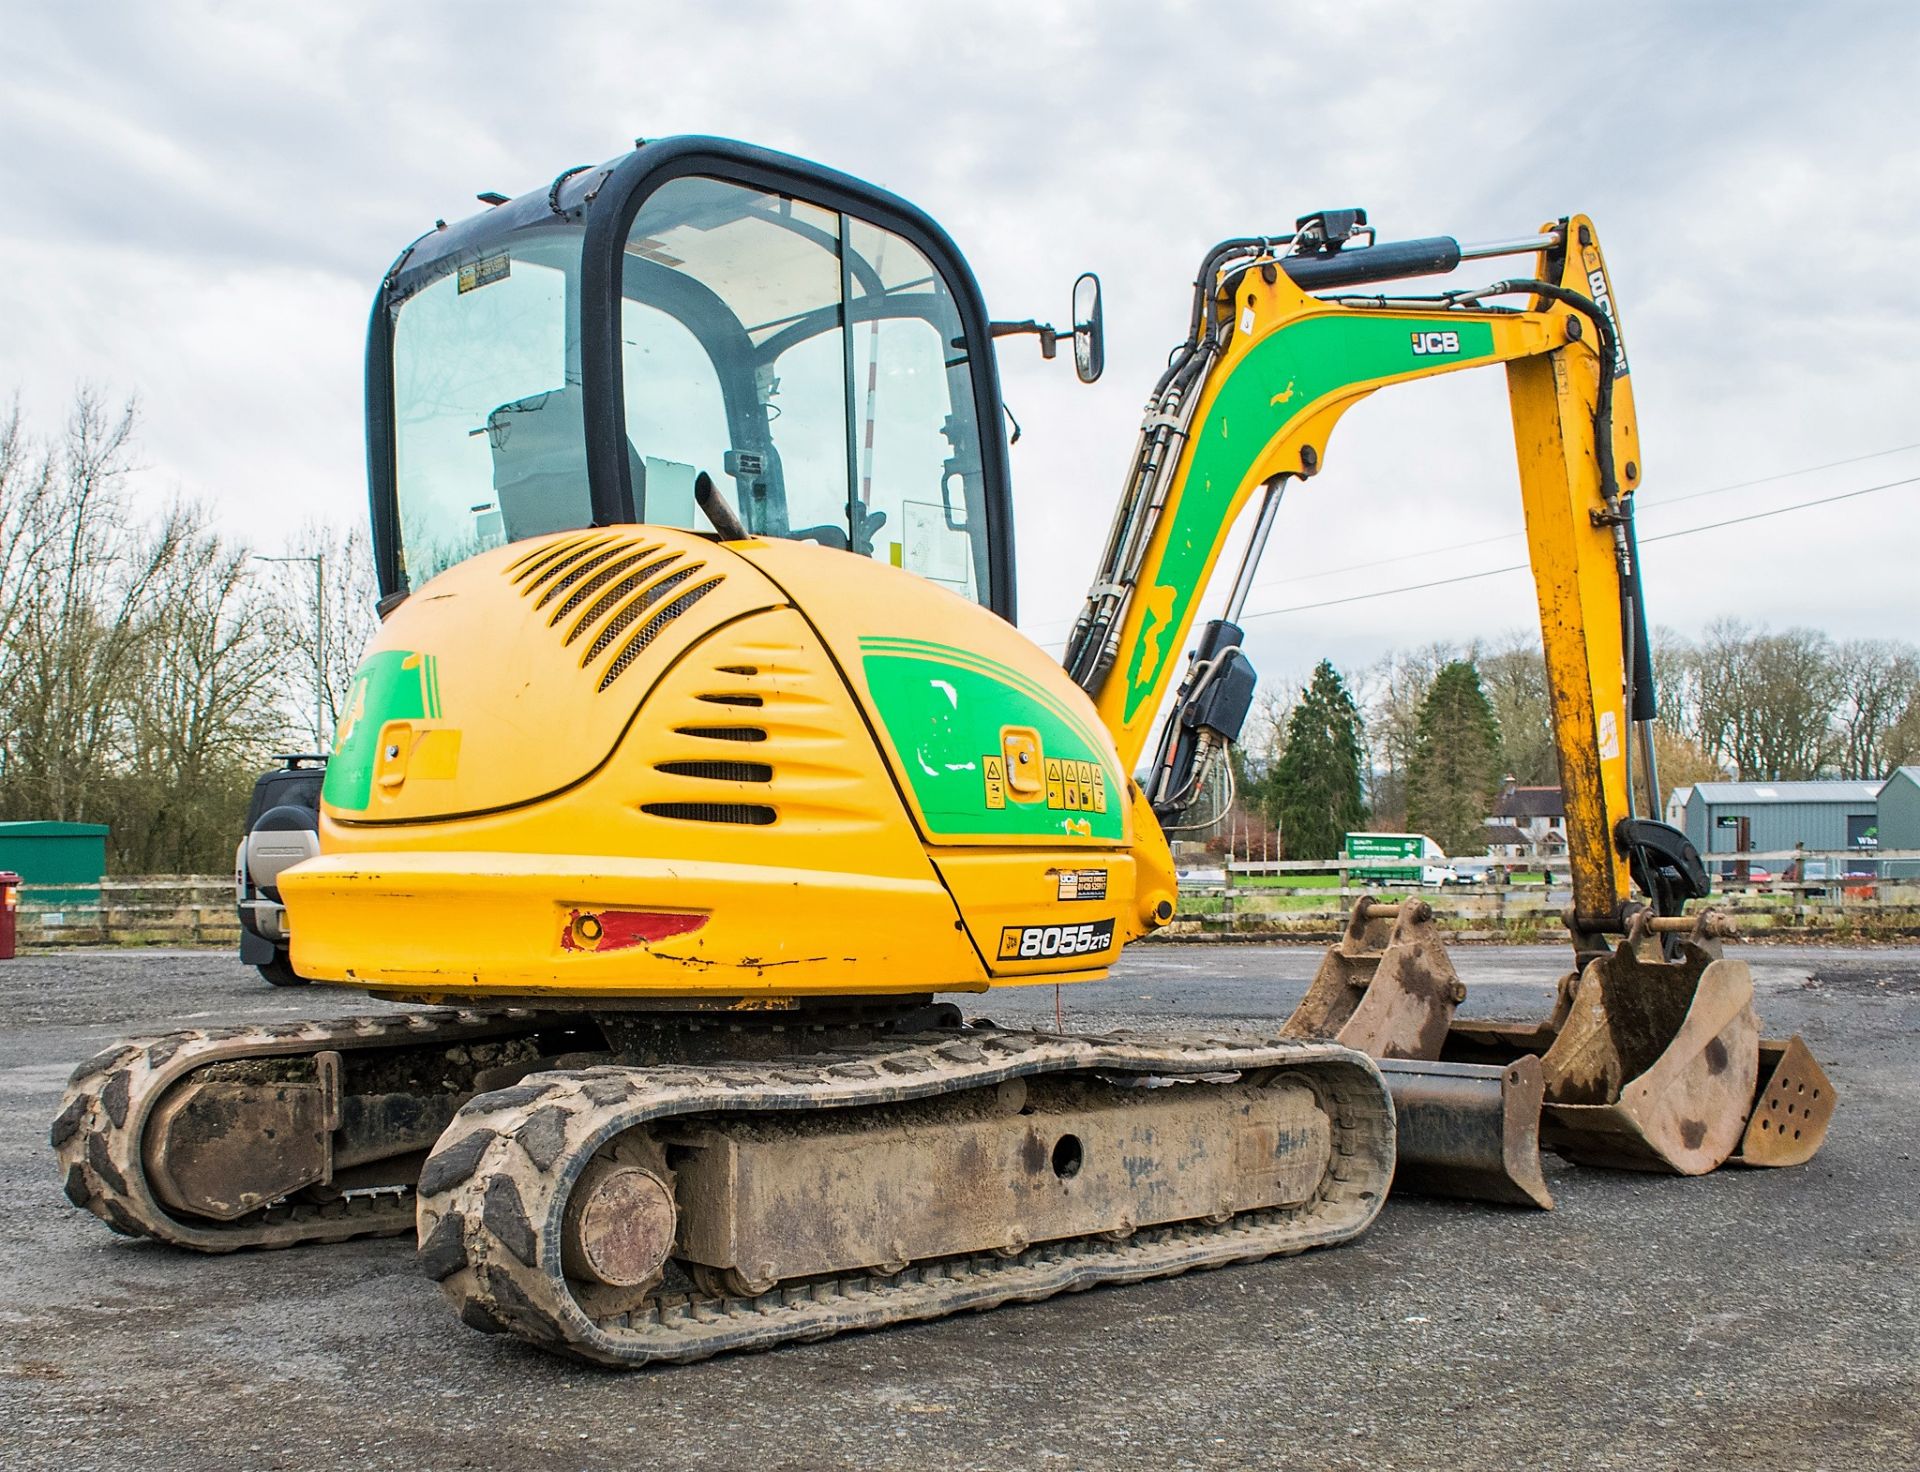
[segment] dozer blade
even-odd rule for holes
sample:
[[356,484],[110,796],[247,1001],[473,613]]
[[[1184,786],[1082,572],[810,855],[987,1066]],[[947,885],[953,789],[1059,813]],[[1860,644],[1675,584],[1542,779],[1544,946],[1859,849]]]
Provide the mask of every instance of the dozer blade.
[[1484,1200],[1550,1209],[1555,1205],[1542,1173],[1539,1141],[1544,1078],[1538,1058],[1524,1054],[1504,1066],[1389,1059],[1377,1061],[1395,1104],[1398,1138],[1394,1192]]
[[1835,1090],[1799,1034],[1785,1041],[1762,1039],[1759,1045],[1759,1078],[1756,1099],[1744,1133],[1729,1163],[1757,1167],[1782,1167],[1802,1164],[1816,1154],[1825,1139],[1836,1104]]

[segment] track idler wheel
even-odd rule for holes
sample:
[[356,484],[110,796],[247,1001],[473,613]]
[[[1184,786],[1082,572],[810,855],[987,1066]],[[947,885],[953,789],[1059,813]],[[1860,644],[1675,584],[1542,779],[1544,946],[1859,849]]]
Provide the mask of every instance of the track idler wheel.
[[678,1221],[671,1185],[652,1169],[603,1156],[588,1166],[566,1205],[562,1260],[569,1275],[615,1288],[645,1288],[659,1280],[672,1247]]

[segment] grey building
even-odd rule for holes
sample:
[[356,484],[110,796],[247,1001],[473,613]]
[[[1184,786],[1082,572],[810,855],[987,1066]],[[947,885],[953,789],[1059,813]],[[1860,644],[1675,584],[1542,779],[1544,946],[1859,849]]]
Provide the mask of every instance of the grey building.
[[[1920,850],[1920,766],[1906,766],[1895,769],[1881,789],[1879,801],[1879,846],[1888,850]],[[1920,861],[1889,861],[1884,867],[1887,877],[1910,878],[1920,877]]]
[[[1880,796],[1883,784],[1877,781],[1707,782],[1676,790],[1668,804],[1668,821],[1681,828],[1704,857],[1717,853],[1789,851],[1800,845],[1809,850],[1872,850],[1880,846]],[[1915,787],[1916,808],[1920,808],[1920,787]]]

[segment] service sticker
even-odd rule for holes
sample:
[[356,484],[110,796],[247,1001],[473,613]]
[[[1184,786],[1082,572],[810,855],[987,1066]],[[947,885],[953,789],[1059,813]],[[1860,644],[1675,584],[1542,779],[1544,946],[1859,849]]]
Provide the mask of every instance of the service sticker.
[[1059,901],[1102,901],[1107,897],[1108,871],[1103,868],[1049,870],[1057,878],[1057,897]]

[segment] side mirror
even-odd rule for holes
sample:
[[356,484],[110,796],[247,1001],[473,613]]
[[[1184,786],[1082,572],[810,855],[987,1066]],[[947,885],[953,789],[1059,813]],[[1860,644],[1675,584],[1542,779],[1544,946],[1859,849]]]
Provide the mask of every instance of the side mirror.
[[1104,370],[1104,333],[1100,281],[1096,274],[1087,271],[1077,279],[1073,291],[1073,338],[1076,372],[1082,382],[1090,384],[1098,380]]

